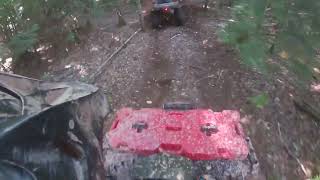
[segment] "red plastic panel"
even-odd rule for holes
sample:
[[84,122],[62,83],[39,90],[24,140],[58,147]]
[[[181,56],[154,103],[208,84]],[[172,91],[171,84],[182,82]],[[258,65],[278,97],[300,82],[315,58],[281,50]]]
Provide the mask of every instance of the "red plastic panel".
[[249,153],[249,149],[244,136],[243,130],[239,122],[240,116],[237,111],[232,111],[214,112],[211,110],[206,110],[172,111],[168,111],[160,109],[151,109],[147,108],[138,110],[134,110],[130,108],[124,108],[117,112],[116,118],[108,134],[110,145],[114,148],[123,151],[129,151],[144,155],[150,155],[155,153],[164,152],[184,156],[194,160],[209,160],[226,159],[228,160],[245,159]]

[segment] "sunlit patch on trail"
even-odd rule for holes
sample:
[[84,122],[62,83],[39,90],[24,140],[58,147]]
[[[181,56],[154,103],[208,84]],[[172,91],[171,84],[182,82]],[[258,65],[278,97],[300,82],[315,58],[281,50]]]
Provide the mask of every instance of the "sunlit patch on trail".
[[311,84],[311,89],[312,91],[320,93],[320,84],[313,84],[312,86]]

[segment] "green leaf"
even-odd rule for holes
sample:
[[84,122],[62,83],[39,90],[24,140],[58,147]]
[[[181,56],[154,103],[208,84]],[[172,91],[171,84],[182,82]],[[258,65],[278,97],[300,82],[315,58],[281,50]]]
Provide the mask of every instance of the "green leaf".
[[267,94],[265,93],[252,97],[248,98],[250,102],[256,106],[256,107],[261,109],[265,107],[269,102],[269,98]]

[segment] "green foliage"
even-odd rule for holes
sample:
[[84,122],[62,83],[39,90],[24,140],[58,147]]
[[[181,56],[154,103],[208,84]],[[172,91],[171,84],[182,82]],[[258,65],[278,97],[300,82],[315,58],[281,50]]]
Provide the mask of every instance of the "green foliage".
[[72,42],[72,43],[76,42],[76,34],[73,32],[69,32],[67,36],[67,40],[68,42]]
[[110,9],[108,8],[113,8],[119,6],[119,1],[117,0],[100,0],[99,3],[99,5],[105,8]]
[[[15,60],[19,58],[24,53],[37,47],[34,47],[42,43],[48,44],[49,43],[56,47],[65,42],[77,42],[78,33],[87,28],[92,18],[101,15],[105,11],[115,7],[120,7],[119,0],[39,0],[0,0],[0,37],[4,39],[5,46],[10,48]],[[135,0],[131,0],[131,2],[135,2]]]
[[[98,2],[98,6],[103,7],[105,9],[109,10],[111,8],[115,8],[121,6],[120,0],[101,0]],[[130,0],[128,1],[130,5],[137,7],[138,3],[138,0]]]
[[314,177],[310,180],[320,180],[320,175]]
[[246,65],[264,73],[271,71],[270,65],[268,59],[271,58],[280,60],[277,64],[286,66],[289,70],[301,80],[305,82],[311,79],[313,67],[317,67],[320,63],[317,57],[317,52],[320,47],[320,22],[319,18],[320,14],[320,1],[316,0],[300,1],[302,0],[236,0],[232,10],[232,18],[225,28],[221,31],[220,36],[224,42],[228,43],[236,47],[240,53],[242,61]]
[[96,12],[99,7],[99,5],[96,0],[0,0],[0,34],[4,41],[11,50],[15,58],[16,59],[26,51],[33,48],[39,42],[43,42],[52,41],[52,37],[57,37],[53,39],[60,42],[63,41],[72,41],[76,38],[77,29],[87,26],[89,20]]
[[33,48],[35,44],[36,44],[38,40],[38,36],[39,26],[36,24],[29,29],[24,32],[19,33],[12,37],[12,38],[8,44],[10,48],[15,56],[19,56],[21,55],[28,50]]
[[12,0],[1,0],[0,3],[0,32],[5,40],[7,40],[11,38],[13,34],[17,31],[17,16],[19,16],[18,10],[17,9],[14,5],[16,4],[16,1]]
[[[220,35],[224,41],[237,47],[240,52],[241,57],[243,61],[243,63],[260,71],[265,72],[267,68],[266,67],[265,58],[266,60],[266,50],[265,37],[262,36],[262,31],[260,25],[264,17],[261,14],[261,8],[254,3],[252,3],[250,7],[248,3],[244,3],[239,5],[234,6],[233,11],[233,16],[238,18],[236,20],[232,20],[229,24]],[[249,18],[247,17],[257,17],[255,18]]]
[[269,98],[267,94],[263,93],[264,94],[260,94],[260,95],[248,98],[250,102],[258,108],[262,109],[263,108],[269,103]]

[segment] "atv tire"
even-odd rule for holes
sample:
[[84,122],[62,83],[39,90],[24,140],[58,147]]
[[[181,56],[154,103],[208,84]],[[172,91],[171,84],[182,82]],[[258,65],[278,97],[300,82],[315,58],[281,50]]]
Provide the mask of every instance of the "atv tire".
[[174,17],[175,25],[180,26],[184,25],[185,19],[185,15],[182,9],[183,8],[175,8],[174,11]]

